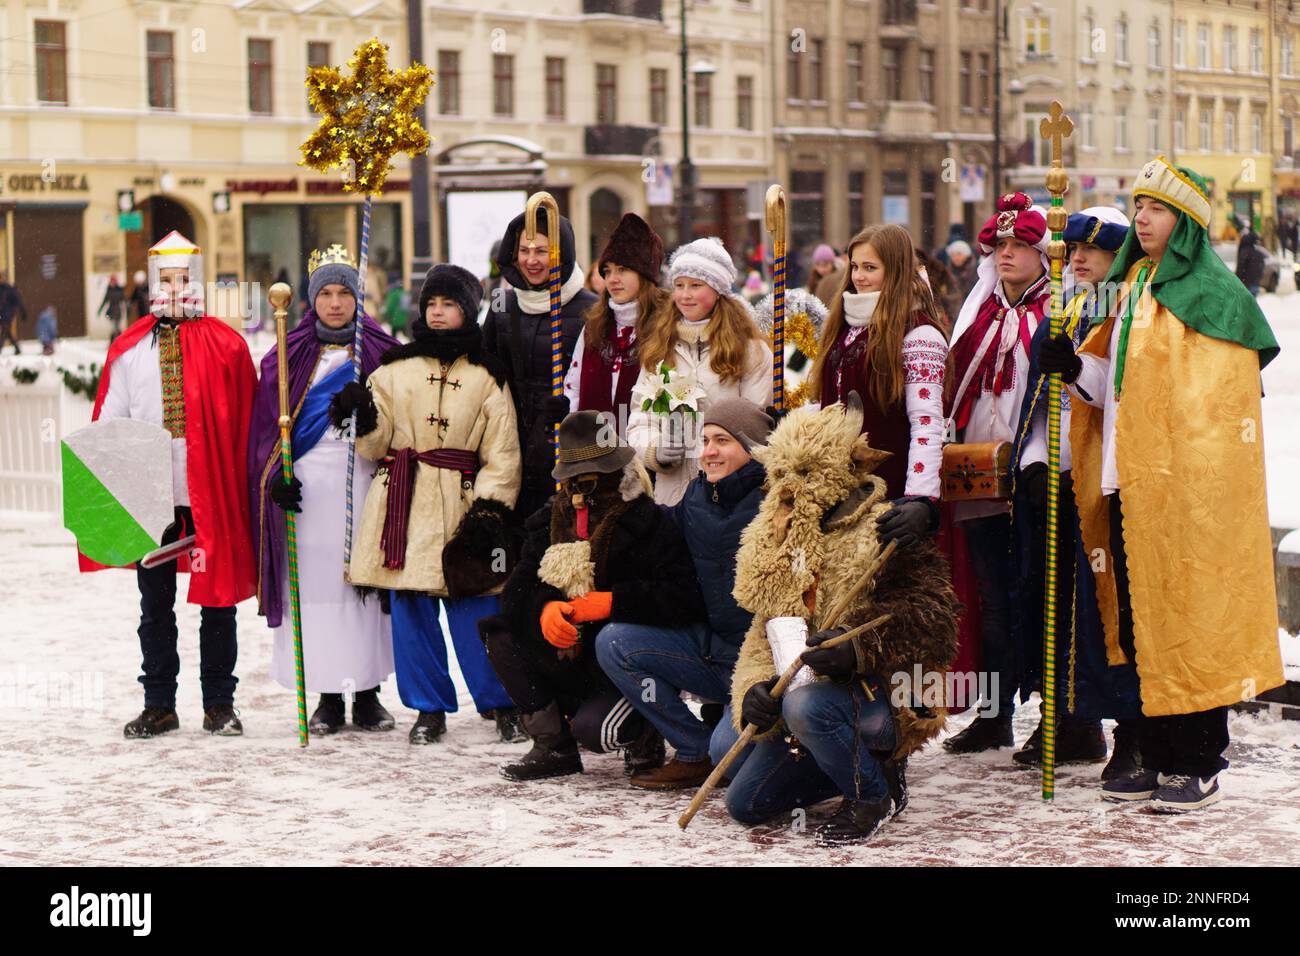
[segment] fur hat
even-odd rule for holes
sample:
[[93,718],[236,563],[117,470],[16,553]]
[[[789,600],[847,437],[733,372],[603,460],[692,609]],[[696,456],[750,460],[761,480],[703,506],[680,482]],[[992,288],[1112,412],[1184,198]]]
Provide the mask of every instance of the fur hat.
[[633,270],[652,283],[657,283],[665,254],[662,240],[646,221],[634,213],[626,213],[615,228],[597,262],[597,271],[603,274],[605,263],[614,263]]
[[753,402],[740,397],[732,397],[711,404],[701,421],[701,426],[714,425],[723,429],[735,438],[748,453],[754,445],[764,444],[775,424],[765,411]]
[[819,262],[826,261],[834,262],[836,258],[835,250],[828,244],[822,243],[817,246],[814,251],[812,257],[812,261],[814,264]]
[[450,264],[439,264],[432,267],[427,273],[419,295],[418,320],[424,322],[428,304],[431,298],[439,296],[453,300],[461,308],[465,324],[476,323],[483,288],[478,280],[464,268]]
[[973,254],[970,245],[963,240],[958,239],[951,242],[946,246],[945,250],[950,260],[953,256],[962,255],[968,258]]
[[707,284],[720,295],[730,295],[736,280],[736,267],[720,238],[710,237],[695,240],[680,247],[674,252],[669,262],[669,284],[674,283],[678,277],[694,278]]

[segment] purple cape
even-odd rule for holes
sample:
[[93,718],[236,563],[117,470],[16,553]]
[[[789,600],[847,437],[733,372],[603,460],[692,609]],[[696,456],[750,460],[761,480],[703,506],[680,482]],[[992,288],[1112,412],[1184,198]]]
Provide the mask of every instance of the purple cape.
[[[248,457],[250,512],[258,570],[258,591],[259,611],[266,617],[268,626],[276,627],[281,624],[284,613],[282,569],[287,568],[287,536],[283,512],[272,502],[269,493],[273,482],[283,482],[280,448],[277,350],[274,346],[263,357],[250,427]],[[309,309],[298,324],[286,337],[289,404],[294,419],[313,376],[322,347],[315,334],[316,313]],[[362,344],[362,381],[379,365],[381,356],[388,348],[401,344],[365,314]]]

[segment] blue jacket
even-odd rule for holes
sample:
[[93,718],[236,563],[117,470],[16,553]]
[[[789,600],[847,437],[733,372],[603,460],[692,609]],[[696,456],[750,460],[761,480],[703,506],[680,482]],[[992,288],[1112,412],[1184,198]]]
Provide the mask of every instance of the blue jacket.
[[709,647],[701,649],[705,656],[719,662],[734,663],[753,616],[738,605],[732,595],[741,533],[754,518],[764,495],[765,469],[756,461],[751,461],[740,469],[715,483],[707,480],[702,473],[691,482],[680,502],[667,509],[682,532],[694,562],[712,634]]

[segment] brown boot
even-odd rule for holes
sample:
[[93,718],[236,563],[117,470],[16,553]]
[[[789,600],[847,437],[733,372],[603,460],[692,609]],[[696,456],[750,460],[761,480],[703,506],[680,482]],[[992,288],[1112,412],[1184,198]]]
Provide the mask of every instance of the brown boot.
[[704,783],[715,767],[709,759],[693,762],[683,762],[674,758],[661,767],[633,775],[629,782],[632,787],[643,789],[664,790],[697,788]]

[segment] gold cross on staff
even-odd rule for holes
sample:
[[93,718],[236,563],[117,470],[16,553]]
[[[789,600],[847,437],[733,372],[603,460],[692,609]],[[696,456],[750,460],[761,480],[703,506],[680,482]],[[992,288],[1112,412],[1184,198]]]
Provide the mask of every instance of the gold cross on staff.
[[1051,147],[1052,165],[1060,165],[1062,157],[1062,140],[1071,136],[1074,126],[1072,120],[1065,113],[1060,101],[1053,101],[1049,109],[1049,117],[1041,120],[1040,125],[1040,134],[1042,138],[1050,141]]

